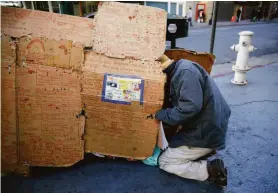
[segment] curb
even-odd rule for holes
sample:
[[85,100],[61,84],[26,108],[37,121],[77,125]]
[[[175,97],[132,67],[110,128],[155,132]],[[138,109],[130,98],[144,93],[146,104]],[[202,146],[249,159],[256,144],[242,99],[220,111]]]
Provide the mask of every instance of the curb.
[[[211,77],[216,78],[222,77],[233,74],[235,73],[232,71],[228,72],[227,72],[214,75]],[[261,68],[266,66],[269,65],[273,64],[278,62],[278,61],[274,61],[276,62],[272,62],[264,65],[256,65],[252,66],[250,70],[254,68]]]
[[[278,23],[278,21],[270,21],[272,22],[268,22],[252,23],[247,23],[243,24],[245,23],[240,24],[242,23],[236,24],[232,23],[227,25],[216,25],[216,27],[222,27],[237,26],[252,25],[267,24],[273,24]],[[210,25],[206,25],[208,26],[193,27],[191,28],[192,30],[196,29],[209,28],[212,26]]]

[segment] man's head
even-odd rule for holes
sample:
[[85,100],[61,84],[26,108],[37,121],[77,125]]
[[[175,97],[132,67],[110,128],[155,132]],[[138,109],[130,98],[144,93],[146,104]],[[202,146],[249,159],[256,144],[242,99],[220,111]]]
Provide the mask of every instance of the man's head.
[[173,60],[169,59],[166,55],[163,54],[158,60],[160,63],[161,61],[161,65],[163,69],[163,70],[167,68],[169,65],[173,63]]
[[191,10],[191,7],[188,8]]

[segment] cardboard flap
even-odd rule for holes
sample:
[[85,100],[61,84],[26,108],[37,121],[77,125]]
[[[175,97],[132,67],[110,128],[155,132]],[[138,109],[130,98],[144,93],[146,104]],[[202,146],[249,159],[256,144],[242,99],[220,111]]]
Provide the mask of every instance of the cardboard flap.
[[73,16],[61,14],[52,13],[43,11],[31,10],[19,8],[1,7],[1,32],[13,37],[31,36],[38,37],[43,37],[55,40],[60,40],[64,39],[73,41],[74,43],[78,43],[82,44],[86,46],[92,46],[92,37],[94,22],[92,19]]
[[134,59],[153,60],[158,59],[163,53],[165,49],[166,31],[167,14],[164,10],[151,7],[132,4],[128,4],[113,2],[105,2],[101,4],[95,18],[95,26],[93,36],[93,50],[98,53],[102,53],[108,56],[118,58],[124,58],[129,57]]
[[170,58],[176,61],[181,59],[185,59],[190,60],[197,63],[203,67],[208,73],[210,73],[212,69],[212,65],[214,64],[215,56],[212,54],[204,52],[198,52],[190,50],[182,49],[173,49],[169,50],[166,50],[164,54],[168,56]]

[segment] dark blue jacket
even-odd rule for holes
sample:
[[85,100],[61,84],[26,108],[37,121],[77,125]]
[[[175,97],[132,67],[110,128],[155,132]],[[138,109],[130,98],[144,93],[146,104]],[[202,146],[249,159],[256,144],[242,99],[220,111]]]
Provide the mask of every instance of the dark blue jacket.
[[169,99],[174,108],[162,109],[156,113],[156,119],[160,120],[172,126],[183,125],[183,129],[174,136],[170,142],[170,147],[175,148],[184,145],[193,147],[197,147],[217,149],[223,149],[225,146],[225,140],[229,117],[230,117],[231,111],[213,79],[208,74],[201,66],[188,60],[180,60],[177,62],[172,64],[164,70],[168,77],[171,76],[170,87],[170,95]]

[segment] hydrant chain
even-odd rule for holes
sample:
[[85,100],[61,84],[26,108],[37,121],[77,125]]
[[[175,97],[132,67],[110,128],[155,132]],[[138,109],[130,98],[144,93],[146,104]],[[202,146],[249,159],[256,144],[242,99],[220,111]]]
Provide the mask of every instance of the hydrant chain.
[[237,52],[237,55],[236,64],[232,66],[232,70],[235,71],[234,79],[233,79],[230,81],[234,84],[240,85],[244,85],[247,84],[246,76],[246,72],[250,70],[252,68],[248,65],[249,53],[254,51],[257,49],[252,45],[251,44],[251,39],[254,33],[250,31],[243,31],[239,33],[240,38],[239,39],[239,43],[235,45],[232,45],[231,48],[233,51]]

